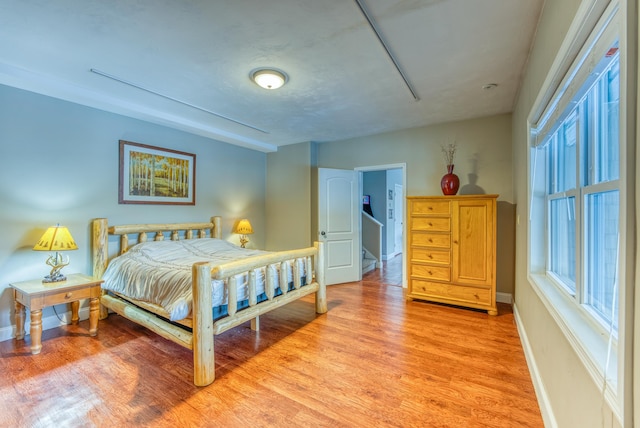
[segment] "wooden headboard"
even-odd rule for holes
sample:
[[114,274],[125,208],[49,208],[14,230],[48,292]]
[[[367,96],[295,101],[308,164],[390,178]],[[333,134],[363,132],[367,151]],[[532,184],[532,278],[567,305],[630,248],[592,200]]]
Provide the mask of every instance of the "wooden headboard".
[[102,278],[109,261],[109,235],[116,235],[120,237],[117,254],[122,254],[129,250],[129,235],[137,235],[136,243],[149,241],[149,233],[153,236],[152,240],[159,241],[165,239],[165,233],[168,233],[171,240],[179,240],[182,232],[183,239],[194,239],[210,237],[215,238],[221,238],[221,216],[213,216],[210,222],[202,223],[177,223],[155,224],[136,224],[109,226],[106,218],[94,219],[92,223],[92,251],[93,277]]

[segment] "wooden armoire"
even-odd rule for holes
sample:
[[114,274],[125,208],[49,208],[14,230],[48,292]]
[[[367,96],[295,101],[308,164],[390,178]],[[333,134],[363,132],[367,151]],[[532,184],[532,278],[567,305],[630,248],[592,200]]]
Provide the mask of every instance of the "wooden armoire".
[[459,196],[407,196],[407,258],[408,298],[449,304],[485,310],[491,315],[497,315],[496,296],[496,200],[499,195],[463,195]]

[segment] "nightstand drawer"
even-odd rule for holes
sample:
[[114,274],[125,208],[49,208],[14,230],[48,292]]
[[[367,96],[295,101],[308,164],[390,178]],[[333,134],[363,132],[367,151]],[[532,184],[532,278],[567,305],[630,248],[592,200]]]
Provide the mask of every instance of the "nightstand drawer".
[[64,291],[57,293],[49,295],[43,296],[43,306],[47,307],[48,306],[70,302],[76,301],[82,299],[86,299],[92,297],[99,297],[99,295],[92,296],[92,288],[84,288],[82,289]]
[[100,283],[96,283],[95,285],[87,286],[80,288],[69,288],[57,291],[53,288],[50,290],[29,294],[23,292],[19,290],[15,290],[15,300],[28,307],[32,310],[38,310],[49,306],[73,302],[84,299],[93,298],[99,298],[101,293]]

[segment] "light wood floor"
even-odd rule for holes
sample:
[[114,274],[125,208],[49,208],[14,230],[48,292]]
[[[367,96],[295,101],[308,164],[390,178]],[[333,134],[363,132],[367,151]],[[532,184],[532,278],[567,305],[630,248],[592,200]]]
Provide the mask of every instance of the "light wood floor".
[[315,316],[312,297],[293,303],[261,317],[261,332],[254,333],[245,325],[216,337],[216,381],[205,389],[192,386],[192,353],[114,314],[100,323],[97,338],[87,336],[88,321],[43,332],[43,352],[33,357],[29,352],[29,340],[0,342],[0,427],[122,426],[187,427],[197,426],[242,427],[272,426],[279,427],[325,426],[362,427],[543,427],[510,306],[500,304],[497,318],[482,312],[420,302],[405,302],[402,295],[400,257],[366,275],[362,282],[331,286],[328,291],[329,313]]

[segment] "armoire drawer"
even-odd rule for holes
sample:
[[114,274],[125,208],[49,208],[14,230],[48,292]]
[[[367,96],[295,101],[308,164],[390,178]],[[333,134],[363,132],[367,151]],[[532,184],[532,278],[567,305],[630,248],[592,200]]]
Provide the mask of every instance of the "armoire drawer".
[[491,289],[487,288],[481,288],[462,286],[458,285],[411,279],[410,294],[416,298],[423,296],[429,300],[444,301],[451,303],[470,303],[476,305],[491,305]]
[[449,266],[437,266],[417,264],[411,264],[411,277],[420,277],[426,279],[433,280],[446,281],[450,281],[451,277],[451,270]]
[[416,200],[412,201],[410,214],[440,215],[449,215],[451,211],[450,205],[450,201],[446,200],[441,201],[437,200],[430,200]]
[[409,243],[413,246],[444,248],[450,248],[450,233],[439,233],[417,232],[413,232],[410,236],[411,242]]
[[450,218],[436,217],[415,217],[411,219],[411,227],[412,231],[436,231],[449,232],[451,229]]
[[450,265],[451,261],[450,250],[437,250],[426,248],[412,248],[411,253],[411,263],[418,262],[424,262],[433,264],[437,264]]

